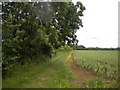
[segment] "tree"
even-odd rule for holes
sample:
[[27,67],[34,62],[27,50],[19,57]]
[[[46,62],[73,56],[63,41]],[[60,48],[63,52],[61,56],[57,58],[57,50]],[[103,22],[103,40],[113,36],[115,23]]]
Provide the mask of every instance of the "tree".
[[[26,2],[3,2],[2,5],[2,14],[3,22],[2,20],[3,30],[2,28],[3,34],[2,42],[3,52],[3,74],[5,74],[9,71],[13,69],[12,68],[16,62],[21,64],[22,65],[30,59],[32,60],[31,58],[40,56],[39,62],[43,60],[47,57],[51,57],[51,56],[55,51],[61,47],[70,48],[65,45],[68,44],[69,46],[73,46],[77,44],[78,42],[79,41],[75,38],[77,37],[75,34],[80,27],[83,27],[81,18],[79,17],[83,16],[83,12],[85,8],[81,2],[77,2],[75,6],[72,2],[30,2],[32,3]],[[33,61],[38,63],[37,59]]]
[[76,46],[76,49],[79,50],[85,50],[86,48],[86,47],[82,45],[80,45]]

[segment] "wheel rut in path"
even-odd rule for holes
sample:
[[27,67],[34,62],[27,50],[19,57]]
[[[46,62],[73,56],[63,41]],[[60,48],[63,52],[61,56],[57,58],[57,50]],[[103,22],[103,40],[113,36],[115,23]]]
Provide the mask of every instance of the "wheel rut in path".
[[74,60],[71,66],[71,68],[73,75],[77,78],[71,83],[71,87],[74,88],[80,88],[85,80],[95,80],[97,77],[94,73],[85,69],[83,69],[77,66],[76,62]]
[[66,63],[70,60],[72,60],[72,62],[70,66],[70,68],[72,72],[72,73],[75,77],[76,79],[75,80],[71,82],[71,88],[80,88],[85,80],[93,80],[97,78],[97,74],[96,76],[92,71],[89,71],[85,69],[83,69],[79,67],[78,66],[74,60],[73,57],[72,52],[70,52],[68,56],[65,60],[64,62],[66,66],[67,64]]

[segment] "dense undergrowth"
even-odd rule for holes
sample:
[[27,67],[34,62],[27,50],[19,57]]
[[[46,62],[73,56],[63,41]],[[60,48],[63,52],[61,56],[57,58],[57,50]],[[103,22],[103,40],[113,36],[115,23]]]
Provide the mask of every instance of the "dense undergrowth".
[[5,76],[2,77],[4,78],[8,78],[12,77],[18,73],[19,72],[14,72],[16,71],[20,71],[22,67],[22,69],[23,71],[27,69],[27,67],[30,71],[29,67],[34,66],[42,65],[44,62],[44,64],[49,62],[49,60],[53,59],[53,58],[57,56],[55,55],[61,55],[58,53],[65,53],[70,51],[73,50],[73,49],[66,45],[61,47],[56,51],[56,52],[51,54],[51,57],[47,56],[43,54],[37,55],[39,56],[34,56],[30,58],[26,58],[26,61],[25,59],[26,63],[25,61],[24,64],[21,65],[19,62],[14,62],[14,63],[7,66],[6,67],[5,69],[7,69],[7,73],[6,74],[4,72],[3,75],[5,74]]

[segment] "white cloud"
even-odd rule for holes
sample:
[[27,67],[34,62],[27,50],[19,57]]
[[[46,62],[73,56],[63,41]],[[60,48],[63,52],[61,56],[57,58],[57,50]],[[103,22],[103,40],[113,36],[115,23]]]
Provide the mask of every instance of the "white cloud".
[[[117,47],[118,45],[118,1],[116,0],[80,0],[86,8],[86,10],[84,12],[84,17],[82,17],[83,21],[83,23],[84,27],[79,30],[78,31],[76,34],[78,38],[80,46],[81,44],[86,46],[87,47]],[[73,2],[77,1],[79,0],[73,0]]]

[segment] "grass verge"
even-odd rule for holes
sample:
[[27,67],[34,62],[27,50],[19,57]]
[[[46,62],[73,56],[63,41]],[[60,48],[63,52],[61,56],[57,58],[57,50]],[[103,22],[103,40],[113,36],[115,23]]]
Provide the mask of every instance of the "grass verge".
[[61,52],[56,55],[58,56],[55,56],[46,62],[42,62],[42,63],[36,65],[32,64],[25,65],[25,67],[24,68],[18,65],[17,64],[16,69],[15,71],[16,75],[12,77],[4,79],[3,80],[3,88],[68,88],[69,86],[69,82],[73,79],[75,78],[73,77],[71,72],[70,72],[69,68],[65,67],[64,63],[63,63],[65,58],[67,57],[69,52]]

